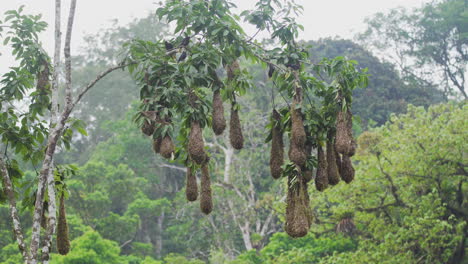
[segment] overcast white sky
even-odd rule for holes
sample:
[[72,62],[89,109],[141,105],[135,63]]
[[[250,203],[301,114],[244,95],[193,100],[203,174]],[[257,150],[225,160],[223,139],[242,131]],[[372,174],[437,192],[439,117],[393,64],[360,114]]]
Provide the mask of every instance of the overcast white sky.
[[[357,33],[365,29],[364,19],[377,12],[382,12],[395,7],[402,6],[410,8],[418,7],[429,0],[295,0],[304,7],[304,12],[299,21],[305,28],[300,37],[306,40],[338,36],[345,38],[352,38]],[[112,20],[117,19],[122,26],[137,18],[143,17],[156,8],[159,0],[78,0],[72,42],[72,53],[77,53],[85,35],[95,33],[102,29],[110,26]],[[40,37],[46,49],[52,54],[53,46],[54,0],[0,0],[0,18],[4,12],[11,9],[16,9],[21,5],[25,5],[25,12],[34,14],[41,13],[45,21],[49,22],[49,29]],[[2,43],[0,43],[0,74],[6,71],[7,67],[12,64],[12,60]],[[233,0],[238,6],[240,10],[251,9],[254,5],[256,0]],[[66,21],[68,10],[69,0],[64,0],[62,6],[62,13],[63,31]]]

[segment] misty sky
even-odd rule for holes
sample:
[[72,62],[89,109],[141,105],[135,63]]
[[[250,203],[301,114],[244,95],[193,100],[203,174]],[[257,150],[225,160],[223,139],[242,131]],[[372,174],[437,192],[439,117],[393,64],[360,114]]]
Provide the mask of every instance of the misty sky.
[[[357,33],[365,29],[364,19],[377,12],[383,12],[391,8],[402,6],[410,8],[418,7],[429,0],[299,0],[295,1],[304,7],[304,13],[298,20],[305,28],[300,37],[306,40],[338,36],[345,38],[352,38]],[[119,24],[125,25],[136,18],[143,17],[157,8],[159,0],[78,0],[72,42],[72,53],[76,54],[82,44],[83,37],[87,34],[92,34],[111,25],[111,20],[118,19]],[[4,12],[11,9],[16,9],[21,5],[26,5],[25,12],[35,14],[42,13],[45,21],[49,23],[49,29],[40,37],[47,51],[51,54],[53,49],[54,0],[0,0],[0,18]],[[13,62],[6,49],[0,43],[0,73],[4,73]],[[238,6],[240,10],[251,9],[254,5],[256,0],[233,0]],[[64,0],[62,6],[62,29],[64,32],[68,9],[68,5],[70,1]]]

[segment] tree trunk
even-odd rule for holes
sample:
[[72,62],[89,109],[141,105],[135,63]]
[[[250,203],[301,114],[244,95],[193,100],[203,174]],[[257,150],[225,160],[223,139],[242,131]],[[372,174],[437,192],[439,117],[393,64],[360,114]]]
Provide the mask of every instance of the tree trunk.
[[161,258],[162,249],[163,245],[163,236],[162,238],[163,232],[163,225],[165,217],[165,213],[163,211],[161,215],[157,217],[157,223],[158,229],[156,237],[155,246],[155,251],[157,258]]
[[248,251],[253,249],[251,241],[250,229],[250,225],[249,221],[245,221],[244,225],[239,225],[240,231],[241,229],[242,236],[246,250]]
[[30,261],[30,257],[26,249],[18,212],[16,205],[16,201],[11,180],[10,179],[6,165],[2,157],[0,155],[0,170],[2,177],[4,185],[4,190],[9,200],[10,212],[12,218],[14,234],[18,243],[18,246],[21,253],[26,264]]

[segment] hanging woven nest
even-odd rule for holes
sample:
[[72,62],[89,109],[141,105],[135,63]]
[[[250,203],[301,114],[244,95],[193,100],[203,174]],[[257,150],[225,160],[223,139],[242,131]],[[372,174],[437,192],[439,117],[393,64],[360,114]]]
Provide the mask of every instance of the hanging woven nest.
[[328,189],[328,183],[327,166],[328,168],[327,162],[324,151],[323,150],[321,146],[319,144],[318,149],[318,164],[317,171],[315,179],[315,185],[317,190],[320,191],[324,191],[327,187]]
[[339,233],[347,235],[352,235],[354,234],[356,230],[356,226],[352,218],[343,218],[336,226],[335,231],[336,229],[336,233]]
[[161,144],[160,151],[161,156],[167,159],[171,159],[175,151],[175,146],[170,136],[168,135],[166,135],[162,140]]
[[343,155],[342,158],[342,163],[341,167],[342,169],[341,178],[347,183],[351,183],[349,182],[353,181],[355,175],[355,171],[353,167],[352,162],[349,156]]
[[155,130],[155,126],[153,122],[149,122],[149,121],[145,119],[141,128],[142,133],[146,135],[147,136],[152,136]]
[[296,103],[294,102],[291,107],[290,114],[291,112],[291,129],[290,148],[288,153],[289,159],[299,167],[304,167],[307,159],[307,156],[305,152],[305,148],[306,136],[305,129],[303,124],[302,115],[300,109],[296,109]]
[[291,107],[290,114],[291,112],[291,142],[293,143],[300,148],[303,149],[305,148],[306,138],[306,134],[303,122],[303,119],[302,114],[300,109],[296,109],[296,103],[293,103]]
[[338,153],[345,155],[352,156],[355,154],[357,145],[352,135],[352,114],[349,109],[344,112],[340,111],[337,113],[335,147]]
[[274,120],[275,124],[272,130],[272,140],[270,156],[270,169],[272,177],[276,179],[280,178],[282,174],[282,166],[284,163],[284,150],[283,135],[281,127],[278,123],[280,122],[281,118],[280,114],[274,108],[272,115],[272,119]]
[[153,151],[157,154],[159,154],[161,150],[162,138],[159,137],[153,140]]
[[58,220],[57,231],[57,249],[60,255],[67,255],[70,250],[69,232],[66,217],[66,213],[64,201],[64,197],[63,192],[60,198],[60,203]]
[[195,162],[200,165],[204,163],[205,162],[207,158],[207,154],[205,153],[203,136],[201,127],[198,121],[192,121],[191,126],[190,135],[189,133],[188,152],[189,154],[191,159]]
[[213,99],[212,129],[216,135],[221,135],[224,131],[226,127],[226,120],[224,116],[224,110],[223,103],[219,89],[218,88],[215,92],[214,90]]
[[240,71],[240,66],[238,61],[236,60],[235,59],[232,63],[226,66],[226,70],[227,76],[229,81],[233,80],[235,77],[239,75]]
[[308,232],[310,228],[312,221],[312,213],[309,204],[309,198],[307,190],[307,185],[303,181],[302,177],[296,177],[294,181],[294,177],[288,177],[288,191],[287,198],[286,215],[285,230],[288,234],[290,236],[294,238],[301,237],[305,236]]
[[47,61],[45,60],[41,60],[40,65],[41,69],[37,74],[36,79],[37,77],[36,90],[41,94],[47,94],[50,90],[50,82],[49,78],[50,74],[49,65]]
[[208,163],[204,163],[201,168],[201,184],[200,203],[200,207],[202,212],[207,215],[211,213],[213,209],[212,192],[211,187],[210,176],[209,172]]
[[326,151],[327,167],[327,171],[328,181],[330,185],[335,185],[339,183],[340,181],[339,169],[338,168],[335,155],[335,148],[333,142],[333,137],[329,135],[326,145],[327,149]]
[[233,148],[239,150],[243,148],[244,140],[240,121],[239,116],[238,110],[236,110],[234,104],[231,108],[230,130],[229,139],[230,137],[230,142]]
[[192,169],[191,167],[187,167],[186,178],[186,197],[188,201],[193,201],[197,200],[198,196],[198,189],[196,177],[195,173]]

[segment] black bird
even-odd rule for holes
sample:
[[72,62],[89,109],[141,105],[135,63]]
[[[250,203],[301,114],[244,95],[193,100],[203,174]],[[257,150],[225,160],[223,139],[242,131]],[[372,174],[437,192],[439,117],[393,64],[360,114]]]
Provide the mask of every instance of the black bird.
[[269,66],[268,77],[271,78],[273,76],[275,69],[273,65],[271,64],[269,64]]
[[186,59],[187,55],[186,51],[184,51],[180,56],[178,60],[178,62],[180,62]]
[[300,64],[301,63],[298,62],[294,63],[286,64],[286,66],[294,70],[299,70],[300,68]]
[[173,46],[170,42],[166,41],[165,42],[165,47],[167,51],[171,51],[174,47]]
[[190,40],[190,37],[188,36],[186,37],[182,40],[182,41],[180,45],[181,47],[185,47],[189,44]]

